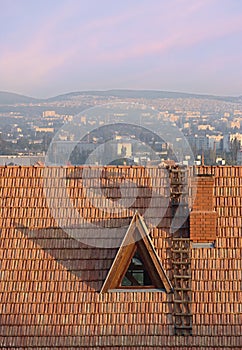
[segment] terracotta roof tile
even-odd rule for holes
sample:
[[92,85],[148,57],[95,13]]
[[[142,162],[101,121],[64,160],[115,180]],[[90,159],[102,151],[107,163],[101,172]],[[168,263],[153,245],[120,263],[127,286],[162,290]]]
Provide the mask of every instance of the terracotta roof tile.
[[[0,308],[0,347],[8,349],[12,348],[71,349],[78,348],[123,349],[177,349],[181,346],[187,350],[200,347],[212,349],[240,349],[242,341],[241,303],[242,209],[242,167],[199,167],[196,172],[214,175],[214,207],[218,215],[215,248],[191,248],[191,255],[193,336],[174,336],[173,296],[157,292],[118,292],[99,294],[100,289],[116,254],[118,248],[101,248],[89,246],[67,234],[65,228],[78,224],[78,230],[85,229],[95,245],[97,230],[85,228],[85,222],[68,216],[68,200],[62,197],[67,193],[82,217],[102,227],[116,227],[116,234],[104,236],[111,247],[120,241],[125,230],[119,229],[129,224],[136,209],[143,214],[149,206],[155,208],[159,203],[155,200],[150,202],[150,196],[169,196],[170,190],[166,170],[157,168],[129,167],[48,168],[40,167],[0,167],[0,222],[1,236],[0,245],[1,267]],[[169,232],[172,212],[169,206],[162,220],[150,233],[151,238],[168,276],[174,283],[171,259],[171,236]],[[127,187],[126,199],[134,197],[127,208],[109,213],[104,210],[109,206],[103,196],[114,202],[121,198],[121,187],[125,182]],[[60,221],[67,226],[61,229],[57,220],[53,218],[54,211],[49,209],[49,204],[45,197],[44,185],[52,190],[54,202]],[[57,187],[59,178],[67,184],[65,190]],[[148,218],[155,214],[147,213]]]

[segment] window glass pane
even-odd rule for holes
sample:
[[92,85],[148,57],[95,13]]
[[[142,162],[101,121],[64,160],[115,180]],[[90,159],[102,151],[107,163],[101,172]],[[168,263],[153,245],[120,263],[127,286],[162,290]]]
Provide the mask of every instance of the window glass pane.
[[149,275],[147,270],[146,270],[143,262],[138,252],[136,252],[132,259],[127,271],[122,281],[121,286],[147,286],[152,285],[152,283]]
[[131,282],[125,275],[122,281],[122,284],[120,285],[125,286],[131,286]]

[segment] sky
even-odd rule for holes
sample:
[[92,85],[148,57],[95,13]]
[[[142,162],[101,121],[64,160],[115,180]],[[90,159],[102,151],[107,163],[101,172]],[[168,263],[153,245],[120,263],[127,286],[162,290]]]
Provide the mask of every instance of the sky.
[[110,0],[0,0],[0,91],[14,92],[40,98],[49,97],[64,93],[75,91],[121,89],[158,90],[238,96],[242,94],[242,0],[124,0],[120,1]]

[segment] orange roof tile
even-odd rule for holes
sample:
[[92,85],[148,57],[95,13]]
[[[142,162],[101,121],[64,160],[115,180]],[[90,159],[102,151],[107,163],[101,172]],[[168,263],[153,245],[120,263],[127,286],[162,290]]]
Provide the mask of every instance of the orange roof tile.
[[[95,167],[79,168],[69,167],[55,168],[33,167],[0,167],[0,228],[1,232],[0,249],[1,264],[0,303],[0,348],[71,349],[77,348],[124,349],[196,349],[201,346],[205,349],[240,349],[242,344],[241,299],[242,261],[242,167],[201,167],[190,170],[190,178],[193,172],[214,175],[214,208],[217,213],[217,236],[214,248],[191,248],[191,307],[193,326],[193,336],[174,335],[174,299],[172,294],[153,292],[125,292],[99,293],[126,230],[136,210],[145,217],[145,222],[151,228],[150,237],[171,282],[174,286],[173,268],[171,259],[172,237],[169,230],[172,218],[169,182],[166,169],[155,167],[147,168],[135,167]],[[160,215],[160,222],[154,221],[155,217]],[[100,245],[98,231],[102,232]],[[75,209],[70,211],[70,202]]]

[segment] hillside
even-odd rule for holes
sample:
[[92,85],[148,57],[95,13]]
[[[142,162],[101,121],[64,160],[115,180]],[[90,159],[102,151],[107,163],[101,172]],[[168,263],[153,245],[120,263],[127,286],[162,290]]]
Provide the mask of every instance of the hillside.
[[131,98],[158,99],[156,98],[165,99],[182,99],[189,98],[216,100],[228,102],[241,103],[242,101],[242,96],[237,97],[229,96],[222,96],[208,95],[187,93],[177,92],[164,91],[150,90],[126,90],[116,89],[118,90],[94,91],[88,91],[72,92],[45,99],[39,99],[18,94],[14,93],[6,92],[0,92],[0,105],[4,106],[5,105],[25,104],[45,102],[49,102],[69,100],[75,97],[86,95],[98,96],[102,96],[106,97],[111,96],[119,98]]
[[41,100],[34,98],[30,97],[14,93],[8,92],[0,91],[0,105],[10,105],[26,103],[28,104],[31,103],[36,103]]

